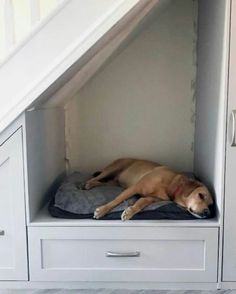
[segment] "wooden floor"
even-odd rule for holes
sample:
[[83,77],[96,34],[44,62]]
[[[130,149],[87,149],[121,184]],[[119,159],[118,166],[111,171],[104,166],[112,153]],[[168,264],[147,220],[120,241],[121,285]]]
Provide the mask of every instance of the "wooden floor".
[[112,289],[108,289],[86,290],[68,290],[64,289],[58,290],[60,289],[40,290],[30,290],[26,289],[22,290],[12,290],[8,289],[10,290],[0,290],[0,294],[236,294],[236,290],[232,291],[233,290],[229,290],[207,291],[194,291],[196,290],[190,291],[191,290],[185,291],[181,291],[155,290],[140,290]]

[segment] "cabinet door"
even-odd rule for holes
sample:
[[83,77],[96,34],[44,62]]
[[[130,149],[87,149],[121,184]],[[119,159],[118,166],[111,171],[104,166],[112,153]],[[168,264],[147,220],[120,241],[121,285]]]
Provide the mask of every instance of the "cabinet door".
[[20,128],[18,131],[14,133],[11,137],[0,146],[0,280],[28,280],[27,265],[26,229],[25,222],[24,188],[23,163],[22,136],[21,129]]
[[236,1],[232,1],[231,14],[231,25],[230,48],[229,80],[228,101],[228,126],[227,131],[226,154],[226,163],[225,186],[225,209],[224,232],[224,241],[223,264],[223,281],[236,281],[236,211],[236,149],[234,135],[236,131],[236,112],[233,111],[236,110]]

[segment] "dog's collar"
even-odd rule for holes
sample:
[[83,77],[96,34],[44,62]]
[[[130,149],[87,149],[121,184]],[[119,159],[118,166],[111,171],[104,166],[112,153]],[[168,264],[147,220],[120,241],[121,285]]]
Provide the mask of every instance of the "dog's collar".
[[179,185],[175,190],[172,195],[172,198],[175,199],[177,195],[181,193],[182,189],[181,185],[180,187]]

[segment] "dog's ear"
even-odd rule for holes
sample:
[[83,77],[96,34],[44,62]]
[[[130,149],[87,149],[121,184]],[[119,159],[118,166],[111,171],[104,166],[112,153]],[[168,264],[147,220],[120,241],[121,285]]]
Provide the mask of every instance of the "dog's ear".
[[170,185],[168,190],[168,194],[174,198],[181,195],[184,196],[188,196],[191,192],[192,191],[199,186],[198,182],[185,176],[185,175],[180,174],[175,176]]
[[185,178],[185,182],[183,186],[183,193],[182,191],[183,196],[188,197],[194,190],[200,186],[199,182],[193,179],[186,177]]

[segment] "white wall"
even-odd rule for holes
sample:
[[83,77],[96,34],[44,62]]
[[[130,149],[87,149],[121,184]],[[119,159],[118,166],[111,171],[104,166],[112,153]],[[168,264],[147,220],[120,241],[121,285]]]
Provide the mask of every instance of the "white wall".
[[84,171],[94,171],[115,158],[128,156],[155,160],[182,170],[193,170],[193,157],[194,119],[195,105],[194,98],[196,33],[195,29],[197,9],[196,1],[180,0],[171,2],[169,7],[150,24],[119,55],[114,58],[91,80],[85,86],[66,106],[66,125],[67,157],[70,161],[71,170],[78,169]]
[[199,0],[199,7],[200,16],[199,21],[199,35],[198,58],[197,100],[196,108],[197,112],[196,121],[195,148],[195,153],[194,166],[195,172],[199,178],[204,179],[205,183],[211,188],[212,192],[216,195],[218,207],[222,207],[224,191],[225,151],[226,118],[227,102],[228,65],[229,35],[230,1],[215,0],[211,1]]

